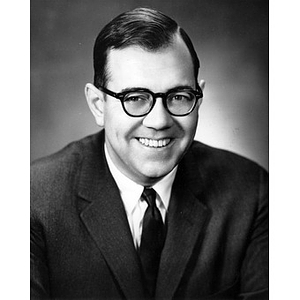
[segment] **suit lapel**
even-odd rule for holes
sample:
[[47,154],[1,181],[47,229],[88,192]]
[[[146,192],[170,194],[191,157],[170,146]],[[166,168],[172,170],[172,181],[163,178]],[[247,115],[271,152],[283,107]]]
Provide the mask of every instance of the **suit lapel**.
[[133,242],[125,211],[123,205],[118,189],[108,169],[104,156],[103,145],[104,135],[102,132],[100,141],[95,141],[93,147],[95,148],[85,154],[79,181],[79,196],[85,200],[80,203],[81,207],[81,211],[80,216],[88,231],[94,240],[104,257],[126,298],[131,299],[139,299],[143,298],[143,290],[138,257]]
[[191,259],[192,254],[196,244],[200,246],[201,240],[201,234],[205,229],[210,215],[206,206],[200,202],[202,186],[200,173],[194,168],[192,163],[193,159],[186,158],[180,165],[173,186],[171,199],[168,214],[168,230],[166,242],[162,254],[156,292],[157,299],[171,299],[174,295],[186,268]]

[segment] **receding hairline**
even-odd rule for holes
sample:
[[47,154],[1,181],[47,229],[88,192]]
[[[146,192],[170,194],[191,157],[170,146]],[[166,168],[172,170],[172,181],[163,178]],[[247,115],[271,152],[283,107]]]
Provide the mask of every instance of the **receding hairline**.
[[189,56],[192,67],[194,67],[193,59],[188,47],[185,42],[180,33],[180,28],[178,25],[178,30],[174,33],[171,40],[167,43],[165,43],[158,48],[153,49],[140,45],[137,44],[127,45],[123,47],[119,47],[117,48],[111,47],[107,49],[105,69],[106,79],[106,83],[110,81],[111,79],[111,75],[109,71],[110,58],[110,54],[114,51],[120,51],[131,48],[141,50],[150,53],[157,54],[165,52],[168,48],[170,48],[176,44],[176,42],[180,42],[186,50],[186,52]]

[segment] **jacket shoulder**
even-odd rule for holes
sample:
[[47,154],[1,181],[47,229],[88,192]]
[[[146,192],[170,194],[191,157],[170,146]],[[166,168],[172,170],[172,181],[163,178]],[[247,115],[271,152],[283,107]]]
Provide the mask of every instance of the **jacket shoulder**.
[[198,174],[198,180],[193,174],[192,179],[195,185],[196,185],[195,181],[201,181],[202,185],[209,189],[215,188],[220,191],[233,193],[232,192],[243,194],[259,194],[268,192],[268,188],[269,174],[264,168],[255,162],[238,154],[225,150],[212,147],[197,141],[194,141],[184,160],[184,168],[187,177],[189,173]]
[[68,172],[73,167],[78,167],[82,158],[90,152],[92,152],[94,147],[98,142],[98,134],[94,134],[86,137],[80,140],[72,142],[59,151],[50,155],[36,160],[32,162],[30,167],[31,171],[31,182],[37,180],[42,180],[52,176],[54,172],[56,174]]
[[268,173],[265,169],[257,163],[243,156],[233,152],[226,150],[213,147],[202,143],[198,141],[194,141],[190,149],[190,153],[194,161],[199,162],[202,167],[208,167],[204,169],[209,169],[214,170],[219,169],[231,171],[235,170],[235,172],[247,172],[247,171],[251,173],[255,172],[259,172]]
[[33,208],[36,204],[40,205],[44,204],[48,205],[49,199],[53,201],[58,201],[63,197],[60,195],[68,195],[71,191],[72,187],[75,187],[79,176],[83,160],[88,157],[95,154],[101,147],[101,133],[99,134],[92,135],[71,143],[59,151],[53,154],[34,161],[32,162],[30,172],[31,204]]

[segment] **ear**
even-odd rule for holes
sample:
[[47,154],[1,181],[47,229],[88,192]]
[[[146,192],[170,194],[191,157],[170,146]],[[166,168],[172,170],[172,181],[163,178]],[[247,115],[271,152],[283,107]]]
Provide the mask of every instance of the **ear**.
[[93,85],[93,84],[89,83],[85,85],[85,94],[86,98],[89,108],[94,116],[96,122],[98,126],[103,127],[104,125],[104,115],[103,111],[104,105],[104,94],[99,90]]
[[200,80],[200,83],[199,84],[202,91],[204,91],[205,85],[205,81],[204,80]]
[[[205,85],[205,81],[204,80],[200,80],[200,81],[199,85],[202,91],[203,93],[204,91]],[[202,97],[200,100],[199,98],[199,103],[198,101],[199,104],[199,108],[202,103],[203,99]]]

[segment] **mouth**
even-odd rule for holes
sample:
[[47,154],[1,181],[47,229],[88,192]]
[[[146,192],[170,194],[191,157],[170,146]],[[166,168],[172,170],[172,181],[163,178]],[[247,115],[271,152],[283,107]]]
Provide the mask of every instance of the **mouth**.
[[136,139],[143,145],[150,148],[162,148],[168,146],[168,145],[171,141],[171,139],[170,138],[162,139],[155,140],[157,139],[155,139],[141,138]]

